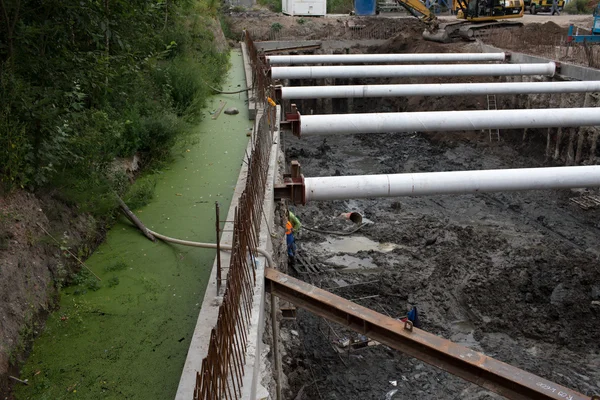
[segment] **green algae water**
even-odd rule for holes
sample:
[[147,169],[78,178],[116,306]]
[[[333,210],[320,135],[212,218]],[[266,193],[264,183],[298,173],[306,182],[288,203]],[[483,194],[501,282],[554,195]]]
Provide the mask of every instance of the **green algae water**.
[[[83,292],[69,287],[62,292],[60,309],[51,315],[41,336],[35,341],[33,350],[21,374],[21,379],[29,379],[29,386],[16,387],[16,399],[173,399],[175,394],[215,255],[213,250],[192,248],[149,241],[129,223],[121,220],[109,233],[105,241],[85,263],[102,279],[100,289]],[[248,118],[245,93],[214,96],[209,102],[206,116],[197,128],[192,142],[182,155],[178,155],[168,169],[156,175],[157,185],[153,202],[140,210],[135,210],[142,221],[152,230],[176,238],[205,242],[215,242],[214,203],[219,200],[223,220],[229,207],[248,141],[246,134],[252,125]],[[241,53],[235,50],[231,54],[231,66],[223,91],[233,91],[245,86]],[[241,113],[232,116],[221,113],[214,121],[210,114],[219,108],[220,101],[226,101],[225,109],[236,106]]]

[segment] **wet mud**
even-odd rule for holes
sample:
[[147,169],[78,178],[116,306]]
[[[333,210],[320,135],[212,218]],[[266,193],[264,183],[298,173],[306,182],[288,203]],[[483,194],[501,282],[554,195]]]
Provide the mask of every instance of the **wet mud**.
[[[324,272],[305,274],[299,262],[297,277],[394,318],[404,316],[413,306],[418,308],[421,328],[588,395],[600,394],[600,245],[600,213],[596,210],[584,211],[568,200],[579,192],[564,190],[317,202],[293,209],[305,226],[326,231],[349,231],[355,226],[339,214],[356,210],[372,222],[351,236],[337,236],[304,230],[298,240],[299,253]],[[296,320],[282,322],[284,334],[289,335],[284,355],[284,372],[288,378],[287,399],[377,399],[392,398],[451,399],[485,399],[502,397],[380,344],[348,351],[335,344],[347,338],[360,340],[357,334],[300,309]],[[287,161],[298,159],[306,177],[341,175],[443,171],[547,166],[543,144],[532,135],[529,143],[521,143],[522,131],[501,132],[501,140],[490,142],[487,132],[423,134],[415,133],[372,134],[305,138],[283,137]]]

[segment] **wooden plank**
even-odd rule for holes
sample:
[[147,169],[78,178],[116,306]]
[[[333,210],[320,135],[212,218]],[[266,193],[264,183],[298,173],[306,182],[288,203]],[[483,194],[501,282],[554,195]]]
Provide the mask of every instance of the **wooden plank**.
[[215,112],[212,116],[211,118],[214,120],[216,120],[217,119],[224,108],[227,102],[220,100],[220,104],[219,106]]

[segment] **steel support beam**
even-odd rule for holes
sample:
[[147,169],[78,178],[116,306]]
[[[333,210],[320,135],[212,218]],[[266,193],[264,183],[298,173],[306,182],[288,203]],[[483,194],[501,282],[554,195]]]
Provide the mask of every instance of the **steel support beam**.
[[305,204],[311,201],[343,200],[365,198],[466,194],[513,191],[600,187],[600,165],[584,166],[508,169],[412,173],[322,177],[306,178],[302,175],[299,163],[294,161],[294,176],[285,176],[283,185],[276,186],[274,195],[276,199],[287,199],[296,204]]
[[389,197],[462,194],[551,189],[562,189],[600,187],[600,166],[573,166],[571,167],[558,167],[482,170],[369,175],[304,178],[306,202],[315,201]]
[[378,313],[311,285],[284,274],[274,269],[265,268],[265,288],[273,294],[298,306],[369,337],[395,349],[508,398],[521,400],[525,399],[588,400],[591,398],[572,390],[447,340],[414,327],[409,323],[402,322]]
[[441,96],[464,95],[488,95],[492,94],[503,95],[550,93],[573,93],[600,92],[600,81],[567,81],[563,82],[521,82],[499,83],[462,83],[440,84],[409,84],[387,85],[348,85],[326,86],[276,87],[276,91],[279,95],[279,99],[291,99],[346,98],[389,97],[416,96]]
[[376,78],[409,77],[444,76],[448,77],[463,76],[503,76],[526,75],[536,75],[553,76],[557,69],[557,63],[552,62],[548,63],[522,64],[449,64],[417,65],[380,65],[350,66],[272,67],[270,71],[272,79],[315,79],[338,78]]
[[295,119],[301,125],[293,131],[303,135],[347,134],[371,133],[408,132],[434,132],[473,130],[539,128],[594,126],[600,126],[600,108],[550,108],[548,109],[522,109],[498,110],[458,111],[415,112],[399,113],[329,114],[325,115],[302,115]]
[[506,60],[506,53],[420,53],[380,54],[331,54],[309,55],[272,55],[266,57],[268,62],[273,65],[323,64],[340,64],[373,63],[411,63],[430,62],[434,63],[443,62],[467,62],[490,61],[500,61],[502,62]]

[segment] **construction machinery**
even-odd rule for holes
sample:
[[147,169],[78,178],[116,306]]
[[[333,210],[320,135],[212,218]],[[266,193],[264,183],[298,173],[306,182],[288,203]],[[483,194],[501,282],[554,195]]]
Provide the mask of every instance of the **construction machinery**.
[[482,32],[486,32],[493,28],[523,26],[520,22],[505,21],[507,19],[522,18],[524,13],[524,0],[454,0],[453,11],[456,15],[457,21],[441,23],[433,11],[419,0],[395,0],[398,4],[408,10],[411,14],[427,24],[427,28],[423,35],[425,39],[440,42],[447,42],[457,38],[472,40]]
[[[539,12],[551,12],[553,5],[553,0],[525,0],[525,10],[529,10],[530,14],[536,14]],[[558,0],[557,5],[558,11],[562,11],[565,4],[565,0]]]
[[571,24],[569,28],[567,40],[568,43],[600,43],[600,2],[594,10],[593,14],[594,16],[594,20],[591,31],[591,35],[579,35],[578,33],[579,27],[574,33],[574,25]]

